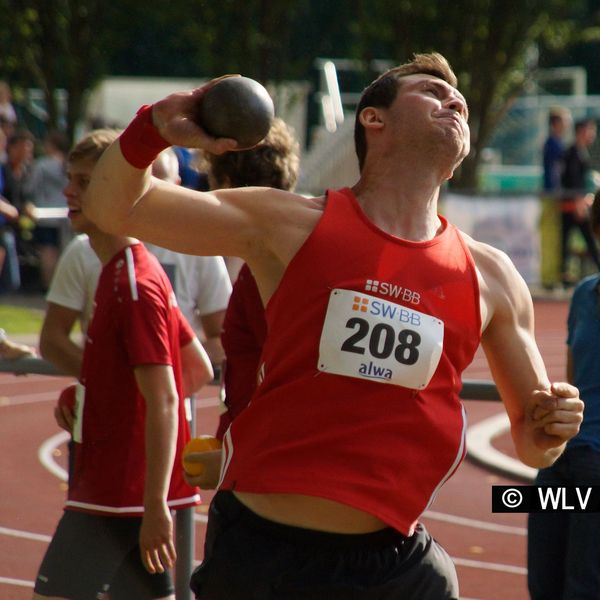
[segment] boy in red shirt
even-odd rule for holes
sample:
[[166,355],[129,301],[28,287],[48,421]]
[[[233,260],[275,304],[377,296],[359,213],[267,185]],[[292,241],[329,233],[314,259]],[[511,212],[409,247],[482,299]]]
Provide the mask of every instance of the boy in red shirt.
[[95,300],[94,314],[88,329],[73,418],[65,411],[63,425],[73,434],[73,465],[65,511],[37,575],[34,598],[95,598],[110,590],[111,581],[119,578],[119,593],[128,598],[175,598],[169,570],[175,562],[171,509],[193,506],[200,500],[196,490],[184,482],[177,458],[190,436],[182,399],[213,378],[209,359],[179,310],[169,280],[156,259],[134,238],[102,232],[81,212],[81,199],[97,159],[116,137],[116,132],[101,130],[90,133],[76,145],[69,155],[66,195],[73,230],[89,235],[91,245],[103,265]]

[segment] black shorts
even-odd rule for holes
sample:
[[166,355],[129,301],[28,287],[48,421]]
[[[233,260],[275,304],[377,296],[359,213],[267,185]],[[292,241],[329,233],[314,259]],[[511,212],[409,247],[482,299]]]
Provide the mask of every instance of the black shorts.
[[191,587],[199,600],[451,600],[458,600],[458,583],[455,568],[449,556],[431,537],[423,526],[419,525],[414,535],[408,538],[390,528],[370,534],[334,534],[283,525],[260,517],[241,504],[231,492],[218,492],[210,506],[204,561],[192,574]]
[[77,600],[102,599],[109,590],[111,600],[151,600],[171,595],[175,592],[169,572],[154,574],[147,572],[142,563],[138,541],[141,522],[141,517],[98,516],[66,509],[60,521],[40,567],[35,584],[35,592],[44,596],[55,596]]

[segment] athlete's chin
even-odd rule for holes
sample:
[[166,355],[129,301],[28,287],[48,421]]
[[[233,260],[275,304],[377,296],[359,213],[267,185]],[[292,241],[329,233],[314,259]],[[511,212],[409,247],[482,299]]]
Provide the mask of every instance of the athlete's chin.
[[452,170],[456,169],[466,157],[469,153],[470,147],[468,143],[465,143],[464,139],[460,139],[457,137],[444,138],[442,145],[441,143],[440,145],[449,165],[452,165]]
[[91,225],[91,222],[83,216],[82,212],[78,212],[74,214],[69,213],[71,228],[74,232],[79,234],[83,233],[87,233]]

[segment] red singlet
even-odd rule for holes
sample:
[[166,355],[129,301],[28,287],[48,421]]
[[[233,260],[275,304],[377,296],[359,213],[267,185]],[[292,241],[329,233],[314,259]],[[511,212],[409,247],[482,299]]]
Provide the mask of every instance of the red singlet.
[[382,232],[366,218],[351,190],[328,191],[325,212],[316,227],[290,263],[266,310],[269,333],[263,352],[261,372],[264,377],[247,409],[237,417],[225,438],[225,460],[221,488],[256,493],[290,493],[317,496],[337,501],[370,513],[404,533],[410,534],[416,521],[460,463],[465,453],[466,418],[459,397],[462,371],[469,365],[479,344],[481,324],[478,283],[474,262],[459,231],[440,216],[445,229],[431,241],[410,242]]

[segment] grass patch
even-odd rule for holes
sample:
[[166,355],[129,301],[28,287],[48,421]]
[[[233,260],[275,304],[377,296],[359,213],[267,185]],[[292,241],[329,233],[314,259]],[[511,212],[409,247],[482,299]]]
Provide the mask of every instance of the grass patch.
[[42,324],[44,316],[44,311],[30,308],[23,308],[11,305],[0,305],[0,327],[4,329],[9,335],[22,334],[39,334]]

